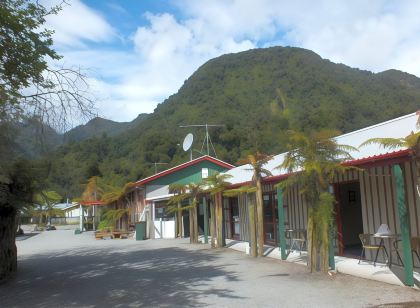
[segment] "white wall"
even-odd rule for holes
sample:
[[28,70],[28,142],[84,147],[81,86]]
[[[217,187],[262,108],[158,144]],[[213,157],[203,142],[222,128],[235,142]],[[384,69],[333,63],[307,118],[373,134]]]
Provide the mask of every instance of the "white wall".
[[167,185],[146,185],[146,199],[150,199],[155,198],[162,196],[167,196],[169,193],[169,186]]

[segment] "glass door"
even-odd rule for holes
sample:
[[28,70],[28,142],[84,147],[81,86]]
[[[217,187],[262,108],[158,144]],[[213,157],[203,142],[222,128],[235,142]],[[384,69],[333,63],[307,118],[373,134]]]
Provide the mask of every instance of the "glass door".
[[265,243],[271,245],[277,245],[277,233],[278,213],[277,209],[276,200],[274,193],[263,194],[263,200],[264,222],[264,231]]
[[232,219],[231,220],[232,235],[233,239],[239,240],[240,236],[240,218],[239,213],[238,198],[231,198],[230,201],[230,210]]

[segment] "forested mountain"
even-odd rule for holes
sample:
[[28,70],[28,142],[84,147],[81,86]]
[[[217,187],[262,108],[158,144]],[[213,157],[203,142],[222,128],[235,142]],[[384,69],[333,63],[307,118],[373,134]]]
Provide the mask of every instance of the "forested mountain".
[[62,144],[62,135],[58,134],[54,129],[44,124],[36,118],[28,118],[19,123],[15,124],[16,127],[12,130],[16,133],[13,138],[16,145],[15,147],[16,155],[31,159],[37,159],[51,151],[52,151]]
[[105,134],[109,136],[115,136],[138,125],[142,121],[147,118],[148,114],[139,114],[137,118],[130,122],[117,122],[99,117],[94,118],[84,125],[77,126],[64,134],[64,142],[76,141],[80,141],[91,138],[101,136]]
[[84,124],[76,127],[63,134],[58,133],[52,128],[44,124],[35,118],[28,118],[17,124],[17,127],[13,130],[17,132],[15,137],[16,149],[17,155],[32,159],[37,159],[53,151],[64,144],[78,142],[91,138],[100,137],[104,135],[111,136],[116,136],[137,126],[142,121],[147,118],[148,114],[139,114],[137,118],[130,122],[117,122],[97,117]]
[[[166,162],[172,165],[186,161],[189,154],[183,152],[179,144],[189,131],[195,134],[194,149],[200,150],[205,130],[180,128],[184,124],[224,124],[225,128],[211,129],[211,135],[220,159],[233,163],[248,152],[258,150],[269,153],[278,153],[284,150],[285,130],[289,128],[302,129],[334,128],[347,132],[415,111],[420,108],[420,78],[393,69],[377,74],[333,63],[308,50],[288,47],[273,47],[225,55],[208,61],[193,74],[176,93],[157,106],[154,112],[136,126],[116,137],[104,136],[62,146],[52,157],[53,164],[50,178],[51,188],[59,191],[63,196],[77,197],[88,177],[101,174],[107,182],[119,185],[150,175],[153,171],[153,162]],[[287,117],[282,112],[286,106]]]

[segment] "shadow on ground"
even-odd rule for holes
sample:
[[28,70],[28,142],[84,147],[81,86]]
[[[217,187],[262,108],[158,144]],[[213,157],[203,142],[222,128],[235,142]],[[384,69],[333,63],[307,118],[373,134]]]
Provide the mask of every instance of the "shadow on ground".
[[27,233],[19,235],[16,235],[16,241],[23,241],[28,239],[39,234],[39,232],[30,232],[32,233]]
[[414,302],[409,302],[395,303],[382,304],[380,305],[370,306],[368,307],[375,308],[416,308],[420,307],[420,301],[416,301]]
[[206,304],[202,301],[208,296],[240,299],[231,290],[224,288],[216,288],[210,287],[211,280],[227,282],[237,281],[236,275],[226,270],[226,265],[212,265],[212,261],[217,261],[218,256],[202,250],[194,251],[174,247],[166,248],[129,251],[121,251],[114,248],[91,250],[75,250],[68,252],[57,253],[53,255],[41,254],[31,256],[20,261],[18,274],[15,279],[0,288],[0,301],[3,307],[30,307],[85,306],[92,307],[115,306],[198,306]]

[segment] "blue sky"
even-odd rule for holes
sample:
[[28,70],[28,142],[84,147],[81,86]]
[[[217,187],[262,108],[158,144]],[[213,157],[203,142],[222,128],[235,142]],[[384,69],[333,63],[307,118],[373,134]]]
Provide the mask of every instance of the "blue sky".
[[[69,4],[56,16],[48,17],[47,26],[54,29],[55,48],[64,56],[62,63],[66,66],[79,66],[88,70],[90,88],[97,98],[99,115],[117,121],[130,121],[140,113],[153,111],[156,105],[172,94],[176,93],[185,80],[200,66],[208,60],[223,54],[276,45],[301,47],[313,50],[323,57],[335,62],[376,72],[394,68],[420,76],[420,1],[356,0],[352,1],[324,0],[317,1],[245,0],[175,0],[171,1],[151,0],[68,0]],[[43,4],[50,5],[59,0],[43,0]]]

